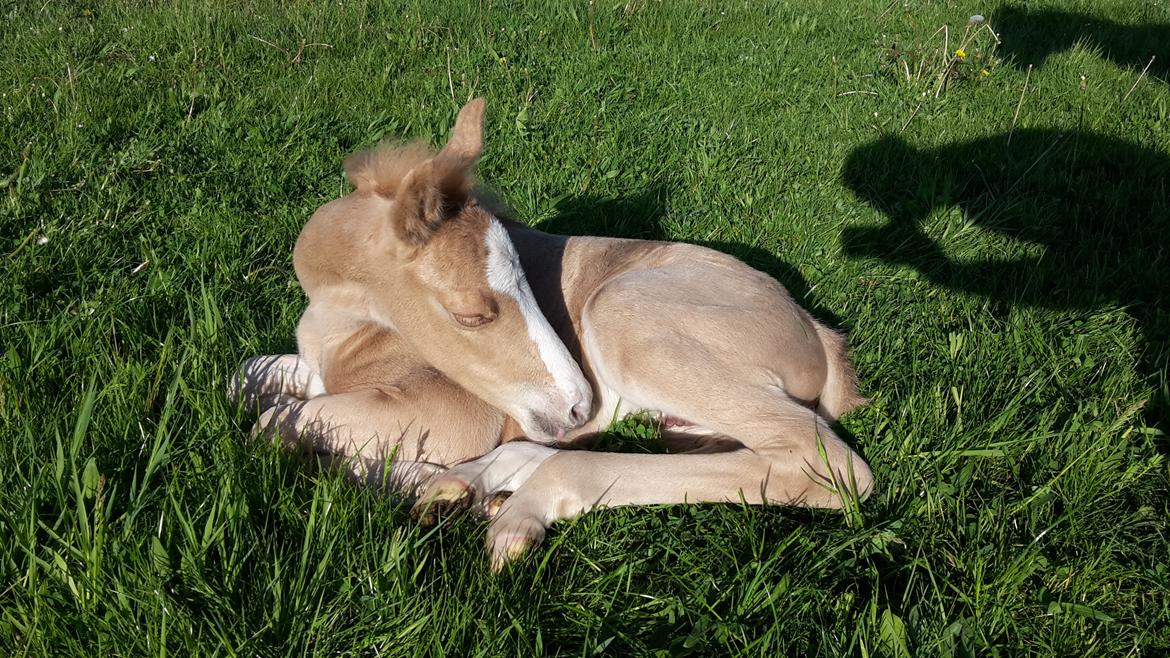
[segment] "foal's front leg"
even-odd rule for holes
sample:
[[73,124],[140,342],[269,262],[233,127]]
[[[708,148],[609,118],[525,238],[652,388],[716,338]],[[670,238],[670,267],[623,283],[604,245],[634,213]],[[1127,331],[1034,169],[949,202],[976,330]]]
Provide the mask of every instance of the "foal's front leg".
[[599,507],[691,503],[744,503],[752,505],[775,504],[832,508],[846,507],[867,496],[872,482],[868,467],[859,457],[855,462],[849,457],[826,464],[840,440],[825,427],[820,450],[814,444],[811,450],[785,450],[783,454],[760,453],[744,447],[726,452],[698,454],[642,454],[606,453],[575,450],[556,451],[548,456],[499,508],[488,531],[487,546],[494,571],[542,540],[548,526],[559,520],[573,517]]
[[502,415],[485,405],[457,404],[424,386],[410,391],[373,389],[322,395],[309,400],[290,400],[263,411],[257,423],[258,432],[277,436],[289,448],[333,456],[341,463],[349,462],[352,473],[361,480],[373,481],[383,464],[389,463],[392,469],[385,477],[390,486],[412,490],[445,467],[484,455],[497,445],[502,424]]
[[[512,441],[503,444],[480,458],[455,465],[429,482],[419,496],[411,512],[412,518],[424,525],[433,525],[441,514],[452,509],[464,509],[476,503],[487,517],[492,517],[497,513],[507,496],[521,487],[545,461],[561,451],[554,448],[525,441]],[[533,532],[543,536],[543,528],[532,528]]]
[[296,355],[258,356],[247,360],[229,383],[228,396],[259,417],[252,433],[259,435],[276,435],[288,449],[325,459],[329,467],[346,473],[360,483],[414,492],[422,484],[446,470],[446,466],[484,455],[497,444],[503,415],[440,378],[416,377],[410,390],[402,390],[388,384],[385,391],[370,389],[328,395],[319,375]]

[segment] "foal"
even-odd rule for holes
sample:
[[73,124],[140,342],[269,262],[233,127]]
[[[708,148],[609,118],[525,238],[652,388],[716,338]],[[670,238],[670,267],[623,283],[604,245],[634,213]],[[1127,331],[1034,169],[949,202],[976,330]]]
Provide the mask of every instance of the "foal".
[[[426,521],[435,508],[483,504],[492,518],[487,544],[494,569],[542,538],[547,525],[597,506],[739,501],[834,508],[867,496],[873,484],[870,469],[833,431],[828,423],[861,403],[843,337],[811,318],[776,281],[727,255],[689,244],[549,235],[500,218],[472,186],[471,171],[482,151],[483,99],[473,100],[461,109],[450,141],[437,155],[419,146],[381,147],[349,156],[344,165],[355,192],[320,207],[299,235],[293,265],[310,303],[297,328],[299,354],[254,358],[244,363],[231,391],[259,414],[258,429],[275,432],[287,445],[336,457],[363,477],[417,490],[416,510]],[[668,444],[688,448],[681,454],[624,454],[556,449],[635,411],[657,419]]]

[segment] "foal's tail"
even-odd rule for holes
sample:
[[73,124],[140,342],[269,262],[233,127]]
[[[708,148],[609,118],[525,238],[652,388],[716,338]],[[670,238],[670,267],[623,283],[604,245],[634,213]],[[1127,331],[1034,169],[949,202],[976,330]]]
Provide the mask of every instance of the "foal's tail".
[[825,352],[827,364],[827,373],[826,380],[819,399],[817,413],[830,420],[835,420],[840,416],[855,408],[865,404],[869,401],[860,395],[857,388],[857,377],[849,355],[847,343],[842,335],[826,327],[814,320],[813,324]]

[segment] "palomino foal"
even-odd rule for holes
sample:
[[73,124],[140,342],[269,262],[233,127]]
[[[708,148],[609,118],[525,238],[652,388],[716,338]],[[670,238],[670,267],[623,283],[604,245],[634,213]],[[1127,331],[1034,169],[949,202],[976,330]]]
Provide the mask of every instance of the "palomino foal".
[[[861,403],[843,338],[809,316],[776,281],[727,255],[689,244],[547,234],[498,218],[472,187],[471,170],[482,150],[483,99],[474,100],[460,111],[450,142],[436,155],[419,146],[377,148],[348,157],[344,167],[356,191],[321,207],[304,228],[294,250],[294,267],[310,303],[297,329],[299,354],[249,359],[234,382],[232,393],[260,414],[258,429],[275,432],[286,444],[335,456],[363,477],[417,490],[423,519],[437,506],[462,508],[478,502],[493,518],[487,538],[493,569],[541,539],[548,524],[598,506],[741,501],[834,508],[867,496],[873,483],[869,467],[830,429],[829,422]],[[659,422],[668,444],[688,447],[682,454],[625,454],[557,449],[631,412],[647,412]]]

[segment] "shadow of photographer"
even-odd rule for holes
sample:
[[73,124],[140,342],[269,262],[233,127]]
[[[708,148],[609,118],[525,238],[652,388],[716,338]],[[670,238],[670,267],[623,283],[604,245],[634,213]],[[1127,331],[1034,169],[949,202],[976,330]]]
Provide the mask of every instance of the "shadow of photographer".
[[[1170,239],[1170,158],[1166,153],[1112,137],[1086,132],[1031,129],[922,150],[895,136],[887,136],[854,149],[843,164],[842,179],[850,190],[889,219],[883,226],[847,228],[842,236],[844,254],[853,258],[873,258],[914,269],[935,285],[978,295],[1007,304],[1062,309],[1086,309],[1112,305],[1123,306],[1139,324],[1147,342],[1141,366],[1147,375],[1160,376],[1164,392],[1170,330]],[[936,239],[923,226],[935,210],[958,206],[967,226],[950,236]],[[977,228],[1005,257],[989,257],[986,243],[972,251],[962,238]],[[1152,420],[1165,426],[1167,399],[1152,400]]]
[[1157,23],[1142,25],[1127,25],[1083,14],[1046,9],[1031,9],[1010,5],[996,12],[991,23],[999,33],[1002,40],[998,51],[1019,68],[1040,67],[1051,55],[1067,50],[1080,42],[1100,48],[1102,55],[1120,66],[1142,71],[1149,65],[1148,74],[1158,77],[1167,83],[1170,76],[1170,23]]

